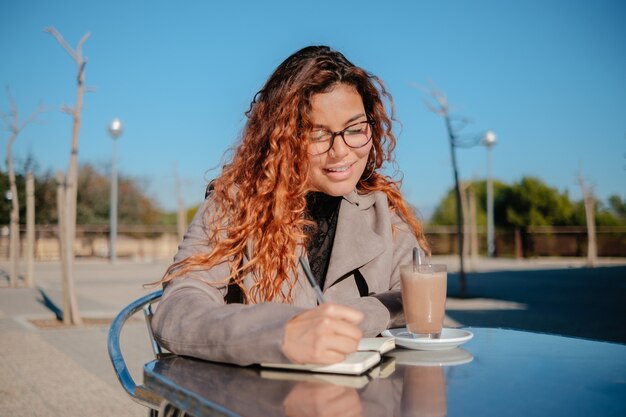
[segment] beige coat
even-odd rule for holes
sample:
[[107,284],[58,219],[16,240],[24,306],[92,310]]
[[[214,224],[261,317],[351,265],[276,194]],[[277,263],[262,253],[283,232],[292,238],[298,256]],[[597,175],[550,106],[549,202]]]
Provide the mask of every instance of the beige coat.
[[[281,349],[285,323],[304,309],[316,307],[316,297],[303,272],[299,269],[292,303],[266,302],[251,305],[225,303],[226,285],[215,286],[207,283],[224,282],[229,273],[227,262],[203,271],[195,271],[173,280],[167,285],[152,322],[153,331],[160,344],[175,353],[210,360],[244,365],[263,362],[288,362]],[[385,329],[404,324],[400,291],[400,265],[411,263],[412,249],[418,243],[406,223],[395,213],[390,212],[386,195],[382,191],[362,196],[354,192],[342,198],[335,237],[323,291],[327,300],[349,306],[362,311],[366,317],[360,326],[366,336],[375,336]],[[210,196],[200,208],[191,224],[175,258],[177,262],[197,252],[207,251],[207,229],[203,213],[212,203]],[[360,296],[357,280],[365,283],[367,296]],[[243,283],[249,287],[253,280],[247,276]]]

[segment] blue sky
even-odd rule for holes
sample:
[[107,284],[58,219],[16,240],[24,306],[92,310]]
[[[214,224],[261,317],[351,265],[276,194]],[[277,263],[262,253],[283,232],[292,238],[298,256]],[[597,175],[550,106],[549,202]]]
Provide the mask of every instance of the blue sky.
[[[23,116],[31,112],[40,100],[51,110],[40,117],[40,122],[25,129],[14,145],[14,157],[21,158],[32,152],[42,169],[67,169],[70,146],[71,118],[57,110],[64,104],[74,105],[76,65],[43,27],[55,26],[73,47],[87,30],[93,33],[83,48],[87,58],[86,81],[97,90],[86,95],[78,161],[109,166],[112,146],[105,129],[111,118],[120,117],[127,128],[117,144],[119,173],[143,179],[148,192],[166,209],[175,208],[175,168],[183,180],[186,205],[200,202],[207,179],[214,176],[224,152],[237,140],[249,102],[276,66],[295,50],[310,44],[327,44],[343,52],[350,60],[381,77],[393,95],[397,112],[398,162],[404,177],[403,190],[409,201],[428,214],[453,184],[449,147],[443,121],[425,108],[424,94],[414,87],[433,81],[447,96],[457,113],[473,120],[461,133],[468,138],[493,128],[499,139],[493,151],[493,178],[510,183],[532,174],[576,199],[581,198],[575,176],[580,170],[602,200],[614,193],[626,198],[626,5],[620,1],[434,1],[245,1],[221,2],[199,1],[63,1],[6,0],[0,1],[0,87],[9,85]],[[461,179],[486,178],[486,150],[481,146],[457,151]],[[6,112],[9,104],[2,90],[0,108]],[[0,153],[3,163],[7,155],[3,144]],[[0,137],[5,142],[8,132],[2,131]]]

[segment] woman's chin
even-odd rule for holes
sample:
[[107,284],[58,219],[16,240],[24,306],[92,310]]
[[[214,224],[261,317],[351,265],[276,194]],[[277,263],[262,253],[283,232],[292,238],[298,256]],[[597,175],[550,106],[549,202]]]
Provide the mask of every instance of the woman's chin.
[[344,196],[351,193],[356,187],[356,183],[346,181],[341,183],[329,183],[318,187],[314,187],[316,191],[322,192],[328,195],[337,197]]

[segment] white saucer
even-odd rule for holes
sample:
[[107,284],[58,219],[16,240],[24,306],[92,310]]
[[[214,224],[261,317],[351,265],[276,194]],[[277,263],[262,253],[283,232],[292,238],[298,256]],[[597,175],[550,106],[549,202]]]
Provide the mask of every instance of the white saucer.
[[460,348],[454,348],[449,350],[426,351],[422,350],[417,350],[397,349],[384,354],[386,356],[395,358],[395,364],[400,365],[423,366],[452,366],[465,364],[473,361],[473,356],[468,352]]
[[462,329],[444,328],[439,339],[432,339],[424,337],[415,337],[404,328],[394,328],[382,332],[382,336],[391,336],[395,338],[396,345],[410,349],[421,350],[447,350],[452,349],[468,341],[473,338],[473,333],[469,331]]

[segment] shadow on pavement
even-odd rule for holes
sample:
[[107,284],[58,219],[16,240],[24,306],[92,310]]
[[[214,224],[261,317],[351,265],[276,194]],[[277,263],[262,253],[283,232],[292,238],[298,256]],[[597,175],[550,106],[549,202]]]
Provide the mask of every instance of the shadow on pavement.
[[[490,310],[487,302],[483,309],[447,309],[447,315],[466,326],[487,327],[500,327],[549,333],[622,343],[626,343],[626,266],[593,268],[475,273],[467,273],[467,286],[468,298],[461,300],[453,305],[462,305],[464,300],[480,298],[507,301],[522,304],[525,308],[517,309],[495,308]],[[450,272],[448,280],[448,289],[449,299],[453,300],[458,291],[458,275]]]
[[55,314],[57,320],[63,322],[63,312],[52,300],[41,287],[36,288],[39,292],[42,298],[37,300],[39,302]]

